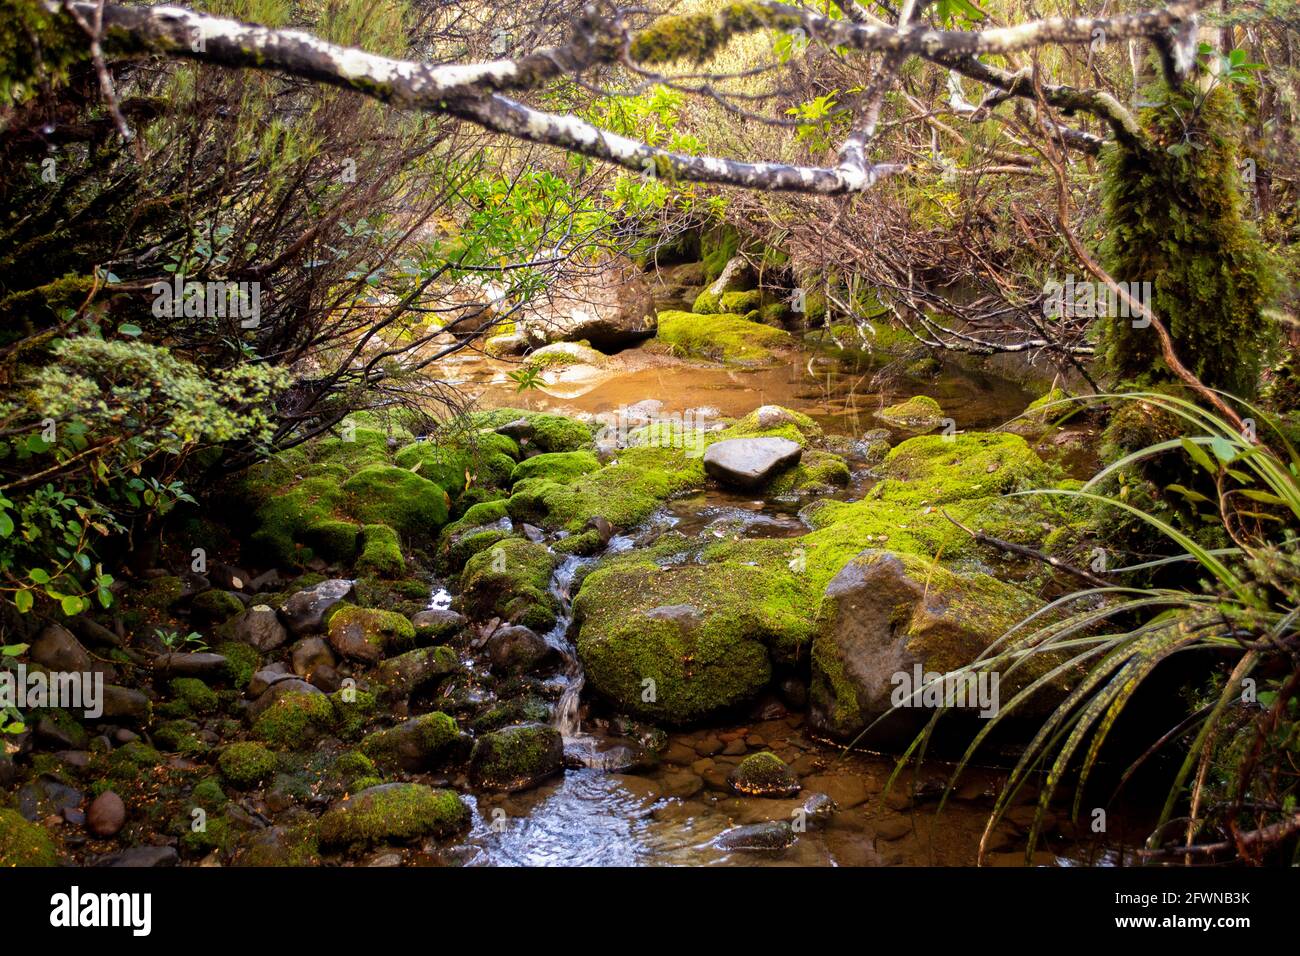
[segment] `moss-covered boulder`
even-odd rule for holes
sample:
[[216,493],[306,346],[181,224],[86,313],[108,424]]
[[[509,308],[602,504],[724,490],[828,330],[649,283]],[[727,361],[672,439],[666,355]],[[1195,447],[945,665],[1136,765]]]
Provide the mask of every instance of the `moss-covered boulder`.
[[245,605],[236,595],[230,592],[217,589],[210,589],[195,596],[191,605],[191,614],[196,624],[204,625],[221,624],[244,611]]
[[773,350],[793,347],[794,341],[788,332],[751,320],[745,316],[725,313],[705,315],[671,310],[660,312],[658,318],[658,339],[684,355],[707,359],[733,365],[754,366],[770,364],[776,359]]
[[544,545],[519,538],[507,538],[468,559],[462,574],[460,600],[465,611],[471,618],[481,620],[494,616],[544,632],[554,625],[559,609],[559,603],[549,590],[554,558]]
[[524,460],[514,468],[511,478],[512,484],[526,479],[539,478],[555,481],[565,482],[584,474],[598,470],[601,466],[595,455],[587,451],[575,451],[573,452],[545,453]]
[[328,620],[327,635],[330,644],[341,656],[366,663],[377,663],[386,655],[410,649],[415,643],[415,628],[406,617],[394,612],[346,605],[333,613]]
[[944,419],[944,413],[938,402],[929,396],[919,395],[897,404],[885,407],[876,413],[878,417],[890,425],[912,431],[930,431],[940,426]]
[[903,442],[890,451],[878,470],[885,480],[873,487],[869,497],[920,508],[966,499],[980,498],[1047,486],[1052,476],[1050,470],[1020,436],[1002,433],[974,433],[920,436]]
[[471,419],[477,427],[496,430],[521,423],[515,435],[520,441],[541,452],[548,453],[575,451],[588,446],[592,440],[591,427],[585,423],[566,416],[514,408],[500,408],[474,414]]
[[252,728],[253,737],[274,747],[284,750],[301,750],[335,729],[336,720],[334,706],[325,694],[287,693],[278,697],[255,718]]
[[675,724],[689,723],[724,710],[751,697],[766,685],[771,673],[770,648],[783,659],[793,659],[812,636],[799,585],[787,568],[783,575],[742,561],[702,564],[691,561],[659,564],[645,556],[616,560],[588,574],[573,606],[579,629],[577,645],[589,686],[631,714]]
[[514,520],[535,522],[549,528],[579,533],[594,518],[604,518],[616,529],[629,529],[648,517],[668,498],[704,484],[704,473],[700,455],[692,453],[693,444],[685,447],[642,445],[621,450],[616,460],[600,469],[564,482],[541,478],[530,479],[517,483],[507,506]]
[[742,795],[781,798],[793,796],[801,789],[797,776],[777,755],[768,751],[746,756],[728,775],[728,784],[733,791]]
[[430,480],[403,468],[387,465],[371,465],[354,474],[342,486],[348,513],[362,523],[386,525],[400,534],[432,539],[449,518],[450,498],[444,490]]
[[28,822],[15,810],[0,808],[0,867],[50,867],[58,864],[58,855],[55,845],[45,829],[37,824]]
[[406,570],[406,564],[397,533],[389,526],[382,524],[371,524],[363,527],[361,533],[361,553],[355,564],[355,571],[361,575],[376,575],[381,577],[394,578],[402,576]]
[[[914,672],[943,674],[969,664],[1014,625],[1044,606],[1038,599],[987,574],[955,571],[924,557],[871,548],[854,558],[827,584],[818,615],[818,634],[812,648],[811,726],[842,739],[856,735],[899,702],[898,689],[914,679]],[[928,721],[934,711],[914,706],[923,700],[910,701],[908,712],[896,719],[906,734]]]
[[521,724],[486,734],[475,742],[470,758],[470,777],[475,786],[487,789],[512,792],[530,788],[563,769],[563,741],[558,731],[551,726],[540,724]]
[[319,843],[324,847],[363,847],[376,844],[409,842],[424,837],[445,837],[467,830],[471,821],[470,809],[454,791],[438,789],[415,783],[389,783],[368,788],[335,804],[320,819],[318,830]]
[[231,785],[241,789],[248,789],[268,779],[275,771],[277,764],[276,756],[262,744],[254,742],[239,742],[230,745],[224,749],[218,759],[218,768],[223,776]]
[[461,750],[461,734],[455,720],[445,713],[433,712],[408,719],[393,727],[371,733],[362,740],[361,750],[381,770],[387,772],[405,771],[414,772],[431,770]]
[[473,555],[512,535],[514,531],[514,524],[507,511],[507,503],[504,498],[474,504],[456,521],[443,528],[436,549],[436,561],[439,572],[447,574],[458,573]]
[[824,437],[823,429],[808,415],[779,405],[763,405],[711,436],[711,441],[753,437],[776,437],[788,439],[805,448],[822,441]]
[[435,683],[452,674],[459,672],[462,668],[455,651],[446,646],[435,646],[416,649],[384,660],[376,670],[376,679],[384,686],[391,697],[401,699],[408,697],[417,690]]

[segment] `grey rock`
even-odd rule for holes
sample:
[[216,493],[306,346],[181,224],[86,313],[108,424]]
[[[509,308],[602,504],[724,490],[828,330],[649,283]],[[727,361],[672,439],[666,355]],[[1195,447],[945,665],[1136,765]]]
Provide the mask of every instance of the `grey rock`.
[[29,649],[29,656],[31,660],[53,671],[72,672],[89,672],[92,668],[93,660],[90,654],[71,632],[57,624],[50,624],[42,630]]
[[463,628],[467,619],[462,615],[449,609],[428,609],[416,613],[410,618],[419,638],[426,640],[440,640],[451,636]]
[[316,668],[323,666],[334,667],[336,658],[327,641],[321,637],[309,637],[296,642],[291,651],[292,671],[303,678],[309,677]]
[[157,674],[175,677],[192,677],[207,678],[218,677],[227,673],[228,661],[224,655],[208,652],[174,653],[162,655],[155,660],[154,669]]
[[280,609],[280,614],[291,634],[297,637],[320,632],[324,629],[324,617],[331,607],[353,596],[353,582],[345,579],[330,579],[321,582],[311,589],[297,592],[289,597]]
[[124,826],[126,819],[126,808],[121,798],[111,789],[100,794],[91,804],[86,813],[86,828],[95,836],[106,838],[116,835]]
[[280,662],[276,662],[258,670],[252,676],[246,689],[249,696],[257,697],[266,691],[270,686],[278,681],[292,676],[287,664]]
[[759,488],[778,472],[798,462],[802,455],[802,448],[792,440],[776,437],[726,439],[710,445],[703,457],[704,468],[709,475],[721,483],[743,489]]
[[236,640],[246,644],[263,653],[276,649],[288,641],[288,632],[273,608],[263,604],[257,604],[245,610],[223,626],[223,630]]
[[105,685],[103,689],[103,718],[141,722],[149,720],[151,710],[149,698],[140,691],[115,685]]
[[295,678],[275,682],[255,700],[249,706],[247,714],[250,721],[255,720],[281,696],[291,693],[314,694],[322,694],[321,690],[308,682]]
[[720,849],[753,852],[775,852],[783,850],[794,844],[796,836],[790,823],[782,820],[760,823],[734,828],[725,832],[715,839],[714,845]]
[[179,856],[175,847],[164,846],[160,847],[133,847],[95,859],[93,865],[99,867],[130,867],[134,868],[175,866],[179,864]]
[[512,625],[498,629],[487,639],[486,648],[493,671],[500,673],[540,673],[552,668],[559,663],[559,652],[532,630],[522,625]]

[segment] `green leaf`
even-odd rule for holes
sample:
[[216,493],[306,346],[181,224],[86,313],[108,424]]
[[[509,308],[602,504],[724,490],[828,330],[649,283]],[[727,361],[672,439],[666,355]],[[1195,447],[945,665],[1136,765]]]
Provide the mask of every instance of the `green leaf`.
[[1229,464],[1235,460],[1236,456],[1236,452],[1233,445],[1225,439],[1216,435],[1209,443],[1212,451],[1224,464]]
[[29,572],[29,578],[35,583],[41,585],[48,584],[51,580],[49,575],[44,569],[38,568],[32,568]]
[[73,595],[62,597],[60,604],[63,612],[66,616],[74,616],[82,611],[84,603],[81,597]]
[[130,337],[139,337],[142,333],[142,329],[137,325],[129,323],[125,323],[119,326],[117,330],[119,334]]
[[15,605],[20,613],[26,613],[31,610],[34,600],[32,592],[25,589],[16,592],[14,598]]
[[[29,645],[25,643],[0,646],[0,656],[9,657],[15,657],[20,655],[28,649]],[[29,592],[19,592],[20,594]]]
[[15,526],[13,521],[6,511],[0,511],[0,537],[7,537],[11,535]]
[[1217,474],[1217,469],[1208,456],[1198,443],[1194,442],[1187,438],[1182,438],[1181,443],[1183,448],[1193,460],[1197,464],[1212,474]]

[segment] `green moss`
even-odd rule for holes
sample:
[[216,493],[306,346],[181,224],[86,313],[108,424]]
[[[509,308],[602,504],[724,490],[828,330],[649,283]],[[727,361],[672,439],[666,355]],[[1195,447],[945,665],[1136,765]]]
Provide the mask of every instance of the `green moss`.
[[767,751],[746,756],[729,776],[729,783],[733,790],[750,796],[788,796],[800,790],[797,778],[786,764],[774,753]]
[[306,526],[301,533],[302,541],[310,547],[314,553],[329,561],[348,562],[357,556],[358,538],[361,529],[359,525],[351,521],[330,518],[314,522]]
[[191,792],[191,799],[194,804],[207,810],[219,810],[228,803],[228,799],[219,782],[216,778],[210,777],[196,784]]
[[652,25],[633,35],[629,50],[632,59],[646,65],[660,65],[680,60],[702,63],[722,48],[733,36],[768,28],[793,30],[801,25],[799,17],[753,3],[736,2],[727,4],[714,12],[658,17]]
[[803,447],[822,441],[824,436],[821,427],[808,415],[780,406],[765,404],[725,429],[710,436],[710,442],[739,438],[758,437],[779,437],[788,439]]
[[334,709],[328,697],[321,694],[288,693],[278,698],[256,718],[252,728],[253,736],[277,748],[287,750],[299,750],[309,745],[334,727],[336,719]]
[[176,678],[171,681],[170,688],[173,698],[185,705],[189,712],[202,715],[215,713],[219,709],[220,703],[218,695],[201,680],[196,678]]
[[592,453],[585,451],[540,454],[521,462],[514,468],[511,478],[511,484],[533,478],[543,478],[554,481],[568,481],[576,477],[600,469],[600,463]]
[[669,310],[658,313],[658,338],[686,355],[705,358],[736,365],[763,365],[773,361],[772,349],[793,346],[793,339],[787,332],[731,314],[700,315],[695,313]]
[[15,810],[0,808],[0,867],[48,867],[58,865],[58,855],[55,845],[43,827],[27,821]]
[[838,455],[814,450],[805,452],[798,465],[783,472],[769,483],[765,491],[772,495],[782,495],[796,493],[828,493],[836,487],[848,485],[851,479],[851,472],[845,460]]
[[374,687],[369,690],[352,689],[340,690],[328,695],[328,700],[333,711],[335,732],[341,739],[350,741],[358,738],[363,730],[372,723],[379,711],[379,693],[383,688]]
[[554,562],[552,556],[544,545],[510,537],[469,558],[461,577],[461,598],[468,614],[481,620],[494,615],[544,632],[552,627],[559,609],[556,599],[548,592]]
[[[1207,385],[1247,399],[1255,395],[1268,326],[1263,312],[1272,292],[1274,266],[1246,212],[1239,165],[1243,120],[1229,83],[1193,103],[1192,94],[1159,90],[1160,107],[1142,110],[1139,118],[1150,138],[1142,142],[1122,141],[1109,145],[1102,153],[1103,240],[1101,251],[1102,266],[1120,283],[1150,283],[1152,312],[1165,323],[1180,361]],[[1165,365],[1156,331],[1120,309],[1104,309],[1100,350],[1105,367],[1119,380],[1149,385],[1176,378]]]
[[359,750],[349,750],[339,755],[331,764],[329,773],[332,778],[346,785],[358,779],[373,778],[378,777],[378,771],[373,761]]
[[547,776],[563,768],[563,745],[559,732],[549,725],[537,723],[513,726],[486,734],[476,741],[470,757],[470,775],[474,785],[495,790],[513,791],[534,785]]
[[198,738],[198,725],[188,720],[170,720],[159,725],[153,732],[153,738],[158,745],[169,752],[191,755],[206,753],[210,748]]
[[871,489],[870,498],[919,507],[1013,492],[1046,485],[1051,479],[1050,470],[1021,437],[1003,433],[973,433],[921,436],[903,442],[890,451],[880,467],[880,474],[886,479]]
[[400,534],[430,539],[448,519],[450,501],[445,491],[429,480],[402,468],[385,465],[373,465],[359,471],[343,484],[349,514],[366,524],[385,524]]
[[527,480],[517,485],[508,505],[513,518],[579,533],[592,517],[602,516],[617,528],[631,528],[648,517],[668,498],[704,484],[703,460],[688,449],[648,446],[638,446],[621,450],[616,461],[567,483],[536,479]]
[[215,651],[226,658],[226,668],[234,687],[241,690],[246,687],[261,663],[261,656],[254,648],[241,642],[231,641],[218,646]]
[[373,524],[362,527],[362,552],[356,563],[355,570],[360,574],[374,574],[384,577],[397,577],[405,573],[406,565],[397,533],[389,526],[381,524]]
[[338,847],[393,842],[405,842],[426,836],[443,837],[465,830],[470,824],[470,809],[454,791],[437,789],[413,783],[392,783],[366,789],[330,809],[320,819],[318,834],[321,845]]
[[413,768],[412,763],[426,764],[450,753],[460,738],[460,731],[455,720],[447,714],[436,711],[411,718],[394,727],[370,733],[362,742],[361,750],[381,771],[392,772]]
[[382,655],[408,650],[415,644],[415,628],[408,618],[396,612],[346,605],[337,608],[329,618],[327,628],[331,636],[344,631],[359,632],[367,643],[377,648]]
[[747,291],[735,291],[722,293],[719,300],[720,311],[724,313],[745,315],[755,310],[760,310],[763,296],[759,290],[749,290]]
[[184,584],[180,578],[175,576],[161,576],[148,582],[143,591],[135,597],[135,602],[143,607],[161,611],[165,611],[169,609],[178,601],[185,590]]
[[769,645],[781,660],[794,660],[812,636],[802,589],[791,573],[775,574],[770,569],[738,561],[703,563],[688,561],[661,565],[640,555],[614,560],[590,573],[584,580],[573,609],[580,625],[578,648],[590,687],[637,715],[678,724],[696,720],[742,701],[765,686],[770,676]]
[[398,466],[412,471],[428,479],[444,489],[453,497],[462,494],[466,485],[466,473],[474,471],[474,456],[463,448],[453,447],[428,441],[419,441],[406,446],[395,453],[394,461]]
[[944,414],[938,402],[929,396],[918,395],[898,404],[886,407],[877,413],[879,418],[891,425],[899,426],[912,430],[931,430],[938,427],[943,422]]
[[240,789],[249,789],[269,778],[276,768],[277,762],[275,755],[260,743],[250,742],[238,742],[230,745],[224,749],[218,759],[218,768],[229,783]]
[[310,477],[290,486],[266,488],[267,499],[255,511],[256,529],[249,538],[258,556],[271,563],[292,565],[300,562],[299,542],[304,541],[306,529],[314,527],[329,527],[328,523],[336,520],[344,505],[344,496],[337,478],[320,476]]

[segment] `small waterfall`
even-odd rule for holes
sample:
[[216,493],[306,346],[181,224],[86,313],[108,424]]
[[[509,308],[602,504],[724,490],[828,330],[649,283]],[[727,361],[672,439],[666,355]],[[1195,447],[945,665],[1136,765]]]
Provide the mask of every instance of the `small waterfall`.
[[575,647],[568,638],[568,630],[572,620],[572,585],[578,570],[596,559],[568,556],[560,564],[553,573],[550,590],[560,603],[561,611],[555,625],[545,636],[546,641],[560,652],[565,662],[564,673],[565,685],[555,710],[553,723],[567,742],[582,740],[579,713],[581,693],[585,684],[585,676]]

